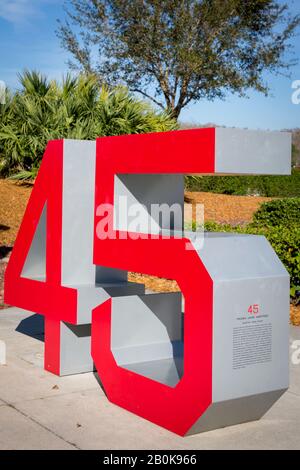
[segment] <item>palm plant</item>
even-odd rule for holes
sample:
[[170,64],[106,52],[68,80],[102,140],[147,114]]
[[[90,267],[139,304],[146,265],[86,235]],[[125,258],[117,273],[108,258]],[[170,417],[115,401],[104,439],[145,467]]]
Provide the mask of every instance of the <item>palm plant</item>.
[[100,136],[128,134],[172,130],[177,128],[176,122],[166,113],[157,112],[148,104],[130,95],[126,88],[120,87],[110,90],[105,87],[101,87],[95,77],[82,75],[75,78],[67,75],[61,85],[55,81],[50,81],[42,75],[36,72],[25,71],[19,78],[21,85],[21,90],[8,97],[6,105],[2,106],[0,110],[0,175],[21,179],[31,179],[35,177],[46,145],[49,140],[65,138],[82,139],[94,139]]

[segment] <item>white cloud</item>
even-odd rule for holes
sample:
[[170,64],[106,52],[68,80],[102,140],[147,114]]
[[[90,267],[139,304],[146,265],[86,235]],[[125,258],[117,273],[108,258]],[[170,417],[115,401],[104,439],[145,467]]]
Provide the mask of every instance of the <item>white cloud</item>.
[[38,17],[42,15],[42,8],[44,4],[49,3],[56,3],[56,0],[0,0],[0,18],[1,18],[15,25],[27,23],[34,18]]
[[28,19],[31,16],[36,14],[36,6],[34,1],[28,0],[0,0],[0,17],[9,22],[16,24],[22,23]]

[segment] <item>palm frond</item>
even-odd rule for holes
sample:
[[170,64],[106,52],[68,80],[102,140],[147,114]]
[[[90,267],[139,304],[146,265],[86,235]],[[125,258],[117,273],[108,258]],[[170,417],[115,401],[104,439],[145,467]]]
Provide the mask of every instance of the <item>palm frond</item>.
[[97,137],[102,136],[164,131],[176,129],[178,124],[165,112],[157,112],[147,103],[131,95],[125,87],[118,87],[112,90],[100,85],[95,76],[81,75],[77,77],[67,75],[60,84],[55,81],[50,81],[44,76],[38,72],[25,70],[19,77],[22,89],[14,94],[8,94],[8,99],[6,105],[1,107],[0,120],[0,175],[12,177],[19,180],[31,179],[35,177],[45,148],[49,140],[67,138],[93,140]]

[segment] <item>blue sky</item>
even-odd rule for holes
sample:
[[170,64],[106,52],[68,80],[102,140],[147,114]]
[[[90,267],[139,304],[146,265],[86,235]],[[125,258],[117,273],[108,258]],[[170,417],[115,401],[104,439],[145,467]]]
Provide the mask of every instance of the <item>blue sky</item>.
[[[25,68],[39,70],[52,78],[60,79],[68,70],[66,63],[69,55],[61,49],[59,41],[55,34],[55,30],[57,26],[56,19],[64,17],[63,6],[63,0],[0,0],[0,41],[1,46],[0,63],[0,79],[6,82],[9,87],[13,88],[17,87],[17,74]],[[203,124],[208,122],[221,125],[254,128],[271,129],[279,129],[300,127],[300,105],[292,104],[292,80],[300,80],[300,63],[290,71],[292,77],[266,76],[271,86],[271,95],[267,98],[255,92],[249,92],[249,99],[239,98],[230,94],[225,101],[217,100],[213,102],[201,101],[191,105],[182,112],[180,120]],[[295,56],[300,59],[300,35],[293,41]],[[300,0],[295,0],[288,1],[293,12],[300,13]]]

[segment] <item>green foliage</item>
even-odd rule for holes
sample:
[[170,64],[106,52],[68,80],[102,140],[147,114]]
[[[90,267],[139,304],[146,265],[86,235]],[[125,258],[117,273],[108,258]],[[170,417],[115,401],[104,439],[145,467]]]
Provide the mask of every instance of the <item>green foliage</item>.
[[295,298],[299,298],[300,290],[300,254],[299,250],[300,242],[300,226],[287,227],[277,226],[267,230],[265,235],[271,244],[288,271],[291,277],[291,296]]
[[131,96],[125,87],[119,87],[112,90],[99,86],[97,79],[93,76],[66,77],[61,85],[54,81],[49,81],[38,72],[26,72],[19,78],[22,86],[21,91],[8,97],[6,105],[0,107],[0,176],[13,176],[19,179],[33,178],[36,174],[48,140],[65,138],[80,139],[94,139],[101,136],[140,133],[172,130],[177,128],[176,122],[165,112],[157,113],[146,103]]
[[247,234],[262,235],[266,237],[285,266],[289,273],[291,278],[291,297],[295,303],[299,303],[300,295],[300,251],[299,253],[300,242],[299,199],[284,200],[272,201],[264,204],[257,212],[252,223],[245,227],[236,227],[226,224],[218,224],[214,222],[209,222],[205,223],[205,229],[209,231],[242,233]]
[[254,215],[253,220],[253,224],[257,226],[271,227],[278,226],[285,226],[289,227],[293,225],[297,225],[300,226],[300,198],[286,198],[288,199],[274,200],[269,202],[263,203],[256,213]]
[[248,89],[252,89],[267,94],[269,89],[265,79],[265,71],[275,73],[284,70],[297,62],[284,54],[290,47],[290,40],[295,34],[300,21],[300,15],[293,15],[286,3],[274,0],[122,0],[70,0],[67,4],[67,20],[60,24],[58,34],[64,47],[76,61],[70,65],[86,72],[94,71],[103,82],[116,83],[126,83],[130,89],[147,96],[160,106],[172,111],[175,118],[189,102],[202,99],[224,98],[228,92],[244,96]]
[[[298,145],[292,144],[292,165],[295,167],[299,166],[300,162],[300,150]],[[296,132],[294,132],[294,137],[295,139],[299,139],[299,130],[296,134]]]
[[216,193],[234,195],[256,195],[270,197],[300,197],[300,169],[293,169],[291,176],[205,176],[188,176],[185,181],[186,189],[192,191],[199,191]]

